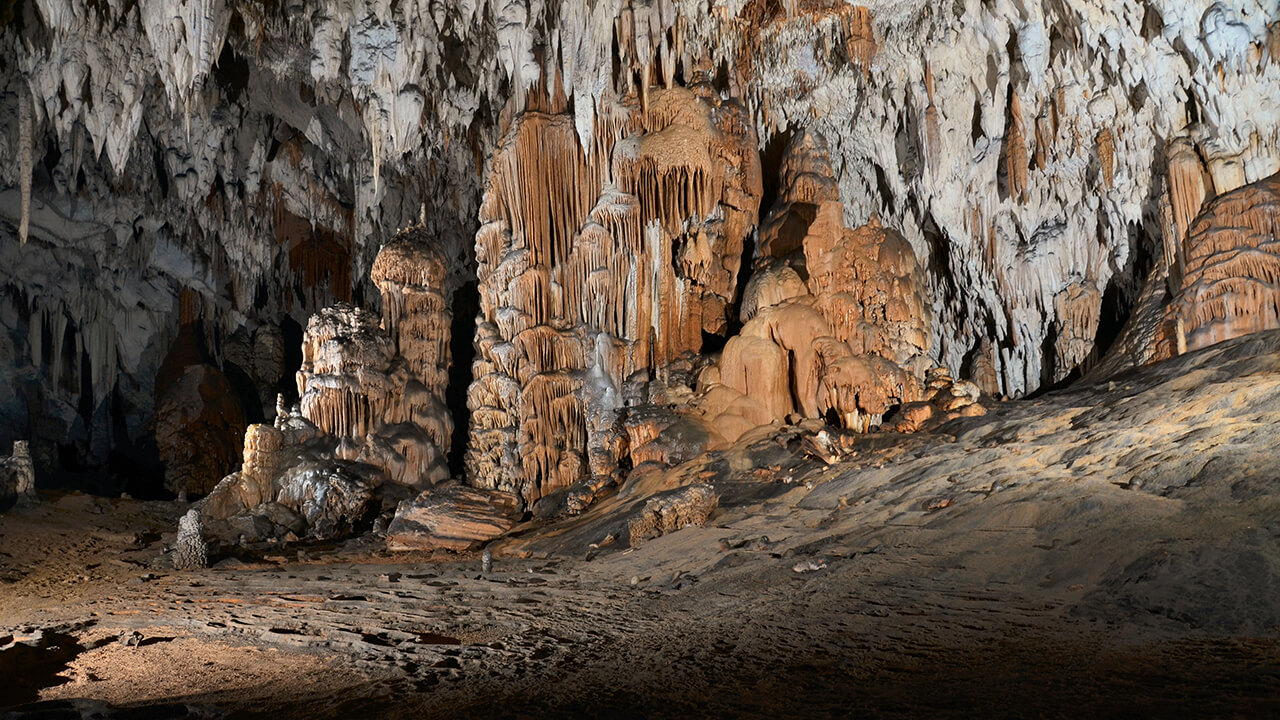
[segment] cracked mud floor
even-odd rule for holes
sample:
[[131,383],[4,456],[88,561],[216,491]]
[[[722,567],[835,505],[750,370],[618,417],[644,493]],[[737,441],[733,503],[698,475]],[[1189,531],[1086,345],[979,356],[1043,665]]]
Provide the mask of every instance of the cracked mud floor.
[[[639,473],[580,519],[521,530],[494,545],[495,570],[482,575],[478,555],[386,554],[376,537],[237,560],[196,572],[173,572],[162,555],[182,506],[63,495],[0,519],[0,717],[592,717],[825,716],[1034,717],[1280,717],[1280,500],[1275,460],[1280,434],[1280,335],[1269,333],[1200,352],[1103,384],[1006,404],[929,434],[854,437],[848,457],[831,467],[800,451],[788,427],[665,473]],[[653,492],[695,481],[713,483],[722,500],[711,521],[629,548],[617,538],[617,523]]]

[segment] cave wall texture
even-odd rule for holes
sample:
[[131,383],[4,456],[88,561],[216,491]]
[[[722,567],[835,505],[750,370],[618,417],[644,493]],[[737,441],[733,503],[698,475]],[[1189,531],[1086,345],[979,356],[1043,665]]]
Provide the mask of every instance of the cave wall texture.
[[[622,132],[617,108],[700,82],[710,102],[741,107],[741,133],[760,150],[761,193],[752,212],[774,207],[783,149],[802,131],[824,139],[847,229],[875,219],[907,241],[925,275],[930,360],[1005,396],[1020,396],[1090,370],[1141,300],[1149,275],[1175,290],[1192,267],[1166,239],[1186,235],[1201,202],[1280,171],[1280,7],[1270,0],[951,0],[872,0],[858,6],[820,0],[578,0],[238,2],[234,0],[9,0],[0,3],[0,316],[0,447],[27,438],[38,469],[111,469],[100,488],[118,491],[154,457],[157,400],[170,391],[155,379],[182,336],[188,365],[226,377],[247,423],[271,418],[276,387],[287,394],[298,362],[277,346],[298,346],[309,315],[338,300],[376,308],[381,298],[369,277],[378,248],[401,228],[420,221],[447,260],[446,298],[476,280],[481,226],[497,216],[481,207],[505,138],[537,112],[564,117],[560,131],[537,130],[582,155],[550,154],[565,166],[595,167]],[[732,305],[746,279],[707,278],[708,293]],[[455,337],[478,337],[472,308],[453,314]],[[753,235],[742,240],[744,257],[716,260],[747,269],[760,251]],[[262,342],[283,358],[256,368]],[[729,332],[703,318],[702,330]]]

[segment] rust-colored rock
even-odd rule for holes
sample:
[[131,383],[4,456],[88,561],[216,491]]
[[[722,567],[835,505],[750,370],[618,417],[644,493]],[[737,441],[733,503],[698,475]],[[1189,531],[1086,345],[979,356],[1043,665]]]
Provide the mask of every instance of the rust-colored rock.
[[476,239],[481,311],[476,334],[477,357],[468,402],[472,413],[467,461],[470,482],[517,494],[529,505],[551,491],[570,486],[587,473],[612,473],[618,450],[616,428],[622,388],[631,378],[656,379],[676,360],[700,351],[703,332],[723,333],[735,294],[743,244],[754,223],[761,193],[757,142],[745,108],[702,85],[650,89],[642,82],[643,97],[599,108],[591,148],[581,149],[572,116],[529,112],[518,118],[495,154]]
[[467,550],[503,534],[513,527],[520,517],[518,498],[509,493],[457,485],[451,485],[426,491],[411,502],[401,503],[387,532],[387,548],[394,551],[443,549]]
[[1191,225],[1185,241],[1186,269],[1172,300],[1165,310],[1151,360],[1165,359],[1182,351],[1195,350],[1236,337],[1280,326],[1280,173],[1224,194],[1209,202]]

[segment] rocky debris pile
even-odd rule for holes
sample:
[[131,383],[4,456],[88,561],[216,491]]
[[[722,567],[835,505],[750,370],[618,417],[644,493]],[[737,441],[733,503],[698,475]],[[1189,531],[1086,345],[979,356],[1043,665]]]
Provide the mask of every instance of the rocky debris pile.
[[512,528],[521,517],[518,498],[511,493],[459,485],[449,485],[428,490],[412,500],[400,504],[386,532],[388,549],[395,551],[447,549],[452,550],[468,550],[502,535]]
[[27,503],[39,501],[35,486],[35,476],[34,467],[30,453],[28,441],[19,440],[13,443],[12,454],[7,457],[0,457],[0,509],[6,509],[20,503]]
[[692,525],[703,525],[718,505],[718,496],[711,485],[696,484],[656,495],[647,501],[637,516],[628,521],[628,535],[631,546],[635,547],[647,541]]
[[975,382],[964,380],[957,381],[952,378],[949,369],[937,366],[926,373],[926,388],[927,400],[902,404],[886,425],[895,432],[908,433],[934,428],[959,417],[977,417],[986,414],[986,408],[980,403],[981,393]]

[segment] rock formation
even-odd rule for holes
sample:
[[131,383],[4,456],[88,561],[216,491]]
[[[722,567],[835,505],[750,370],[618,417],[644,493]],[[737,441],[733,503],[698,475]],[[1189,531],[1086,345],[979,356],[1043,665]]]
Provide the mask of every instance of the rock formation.
[[453,485],[426,491],[413,500],[401,503],[387,530],[387,548],[394,551],[443,549],[458,550],[471,549],[508,531],[520,518],[518,498],[512,494],[457,485]]
[[299,402],[294,410],[285,406],[282,396],[275,403],[275,425],[252,425],[244,435],[242,469],[226,476],[199,506],[206,534],[225,544],[278,540],[289,536],[316,539],[340,539],[369,524],[369,516],[379,513],[378,499],[394,504],[448,478],[447,458],[453,421],[443,399],[448,380],[450,315],[447,306],[445,266],[437,247],[419,226],[402,231],[384,247],[373,264],[372,275],[383,296],[383,316],[343,302],[323,309],[309,320],[303,339],[302,363],[297,375]]
[[793,139],[782,159],[779,203],[762,224],[758,267],[742,297],[742,331],[726,343],[718,363],[699,377],[700,409],[713,431],[730,443],[751,428],[793,416],[828,419],[834,424],[862,432],[878,424],[885,411],[895,405],[920,399],[919,382],[927,362],[929,311],[925,298],[925,277],[909,245],[896,232],[882,227],[877,220],[854,230],[846,229],[823,139],[803,132]]
[[633,548],[644,542],[686,527],[705,523],[717,506],[718,496],[710,485],[696,484],[658,495],[647,501],[637,517],[632,518],[628,524],[629,542]]
[[622,104],[600,103],[593,133],[582,146],[572,115],[530,110],[515,121],[498,149],[482,206],[476,244],[481,307],[476,334],[477,356],[469,399],[471,418],[468,473],[473,484],[516,493],[528,504],[588,476],[608,477],[617,465],[616,423],[623,385],[633,378],[658,378],[676,362],[700,352],[703,333],[724,334],[743,250],[758,208],[761,188],[756,139],[741,103],[723,98],[708,85],[650,87],[644,79],[639,95]]
[[[770,171],[789,136],[806,129],[827,138],[832,171],[825,181],[851,229],[877,217],[909,243],[926,275],[931,360],[957,371],[983,346],[1000,394],[1015,397],[1084,367],[1109,332],[1059,345],[1061,294],[1107,297],[1105,313],[1123,314],[1137,302],[1149,255],[1160,255],[1163,150],[1179,138],[1193,144],[1208,197],[1277,172],[1280,65],[1275,59],[1277,17],[1268,3],[1054,2],[917,4],[790,2],[506,0],[500,3],[316,3],[291,7],[230,2],[116,3],[82,0],[41,0],[15,5],[1,31],[0,129],[0,282],[7,290],[0,323],[14,342],[0,384],[21,389],[0,403],[5,438],[29,437],[37,467],[67,462],[103,469],[112,453],[147,443],[156,411],[152,380],[175,335],[181,294],[192,293],[204,309],[206,347],[223,373],[223,349],[239,331],[299,323],[333,301],[365,302],[376,290],[367,270],[393,230],[421,218],[440,245],[452,288],[494,273],[500,258],[476,258],[477,229],[496,215],[480,209],[486,188],[518,183],[508,166],[520,134],[546,136],[545,155],[611,174],[609,193],[587,182],[573,221],[642,186],[678,158],[659,147],[690,149],[666,125],[636,128],[663,140],[615,154],[632,108],[667,116],[665,93],[699,92],[710,107],[734,97],[747,146],[763,152]],[[673,316],[681,331],[656,342],[655,368],[717,324],[721,305],[736,301],[734,268],[706,260],[706,249],[736,234],[709,226],[704,238],[682,228],[672,273],[695,278],[701,289]],[[568,479],[574,464],[607,466],[608,450],[581,450],[579,460],[557,451],[536,459],[535,475]],[[1173,178],[1176,224],[1194,217],[1194,172]],[[513,478],[516,464],[493,435],[483,455]],[[715,192],[691,174],[689,189],[701,214]],[[640,210],[667,224],[682,210],[677,202]],[[559,117],[557,130],[533,129],[535,114]],[[592,429],[586,445],[607,445],[604,429]],[[261,374],[253,377],[260,400],[272,397]],[[483,430],[529,425],[511,416]],[[563,149],[575,138],[579,158]]]
[[323,309],[309,320],[304,338],[302,366],[297,375],[301,414],[322,432],[338,439],[337,458],[367,462],[383,469],[391,482],[421,490],[448,478],[447,456],[452,434],[452,417],[443,403],[449,365],[449,313],[446,306],[443,259],[420,227],[403,231],[381,251],[373,266],[373,278],[383,293],[383,317],[344,303]]
[[0,457],[0,509],[6,509],[17,503],[28,503],[37,501],[38,497],[35,487],[35,472],[27,441],[14,441],[12,453],[9,457]]
[[1280,173],[1226,193],[1209,202],[1190,225],[1184,242],[1185,270],[1161,321],[1152,359],[1158,360],[1258,331],[1280,327],[1280,205]]

